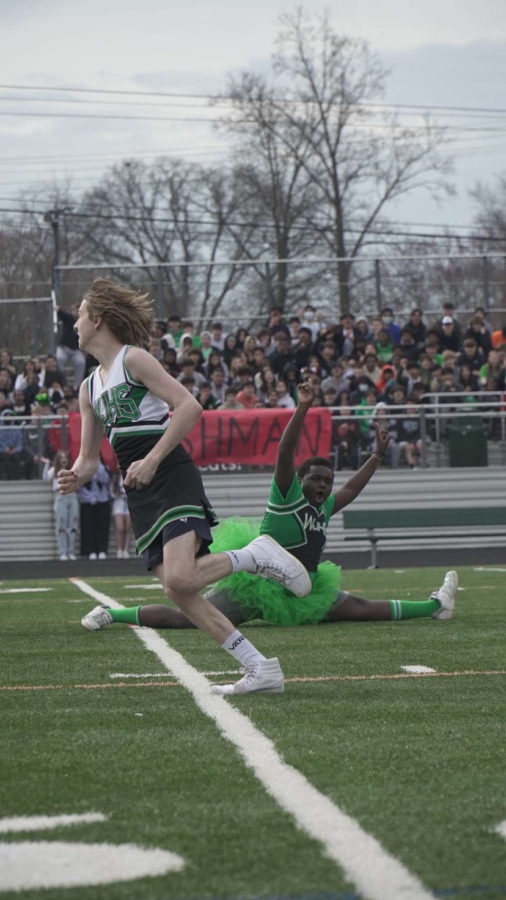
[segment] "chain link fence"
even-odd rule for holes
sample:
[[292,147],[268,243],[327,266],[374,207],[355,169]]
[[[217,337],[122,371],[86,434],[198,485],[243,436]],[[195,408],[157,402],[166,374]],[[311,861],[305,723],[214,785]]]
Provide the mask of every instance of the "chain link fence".
[[[226,328],[252,327],[264,320],[273,305],[281,306],[286,316],[297,315],[302,305],[311,303],[327,323],[336,323],[343,311],[343,287],[339,284],[337,259],[331,258],[305,258],[279,259],[266,257],[254,260],[248,259],[208,262],[195,261],[136,265],[62,266],[58,269],[61,305],[66,307],[79,300],[94,277],[107,276],[150,292],[153,298],[157,317],[165,320],[172,313],[191,320],[201,329],[209,327],[213,319],[219,319]],[[375,317],[385,305],[392,307],[396,320],[402,324],[414,307],[421,307],[429,322],[440,315],[444,303],[452,302],[460,315],[466,318],[480,305],[485,309],[496,328],[506,319],[506,258],[500,254],[404,255],[344,259],[348,266],[349,310],[356,316]]]
[[[266,320],[273,305],[281,306],[286,317],[297,315],[306,303],[313,305],[326,324],[337,323],[342,312],[343,292],[338,279],[338,262],[332,258],[314,258],[276,259],[265,256],[261,258],[208,262],[195,261],[169,263],[114,265],[72,265],[55,267],[53,302],[49,283],[46,296],[31,298],[9,298],[0,283],[0,343],[19,358],[54,352],[57,339],[54,308],[56,304],[66,309],[80,300],[94,277],[105,276],[150,292],[157,318],[166,321],[171,313],[192,321],[198,330],[208,329],[213,320],[220,320],[228,332],[243,326],[255,332]],[[386,306],[393,308],[395,320],[402,326],[415,306],[423,309],[428,325],[439,317],[445,302],[453,302],[458,316],[465,324],[478,305],[484,308],[493,327],[498,328],[506,323],[506,256],[498,254],[461,254],[457,255],[396,255],[349,260],[349,309],[355,316],[363,315],[370,319]]]

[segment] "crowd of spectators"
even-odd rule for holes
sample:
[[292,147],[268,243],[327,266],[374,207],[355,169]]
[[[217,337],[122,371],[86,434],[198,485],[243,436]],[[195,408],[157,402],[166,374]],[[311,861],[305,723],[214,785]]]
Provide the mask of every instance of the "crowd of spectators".
[[[426,394],[437,395],[442,403],[478,403],[485,399],[501,399],[506,389],[506,326],[493,330],[482,307],[476,308],[466,323],[459,320],[451,303],[445,304],[439,316],[428,323],[421,308],[413,309],[405,321],[396,322],[392,309],[386,306],[376,318],[343,314],[338,322],[326,323],[309,303],[298,314],[285,318],[281,309],[275,306],[260,327],[225,330],[220,322],[214,322],[209,330],[198,331],[193,323],[175,315],[154,324],[149,349],[164,368],[196,396],[204,409],[295,408],[298,382],[310,378],[315,392],[314,405],[328,407],[335,411],[333,446],[340,467],[356,468],[363,452],[372,449],[376,422],[381,416],[392,434],[390,464],[417,465],[420,454],[420,404],[426,402]],[[12,417],[45,417],[78,411],[78,386],[96,362],[79,351],[73,327],[77,310],[57,312],[63,327],[57,354],[32,358],[17,367],[8,348],[0,351],[0,478],[30,477],[32,463],[13,432]],[[389,416],[392,407],[396,412],[395,419]]]

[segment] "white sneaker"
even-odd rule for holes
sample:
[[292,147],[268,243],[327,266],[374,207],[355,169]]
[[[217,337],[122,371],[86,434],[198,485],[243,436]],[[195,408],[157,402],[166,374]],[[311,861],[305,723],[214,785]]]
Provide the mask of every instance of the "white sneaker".
[[107,559],[107,554],[104,552],[100,552],[98,555],[98,559],[100,560],[104,560]]
[[128,559],[130,555],[128,550],[124,549],[126,550],[123,550],[123,557],[124,559]]
[[93,552],[91,553],[90,553],[88,558],[91,560],[96,560],[97,558],[97,554]]
[[310,593],[312,585],[309,575],[302,563],[267,534],[263,534],[256,538],[245,547],[252,555],[256,565],[255,574],[280,582],[296,596],[303,597]]
[[61,561],[65,561],[68,560],[69,557],[67,555],[63,554],[62,553],[59,557],[60,562]]
[[440,620],[451,619],[454,614],[457,590],[458,588],[458,577],[456,571],[450,570],[445,575],[442,586],[431,594],[431,599],[436,599],[440,604],[440,608],[433,613],[432,617]]
[[86,629],[92,631],[101,629],[113,623],[113,619],[109,611],[104,606],[97,606],[89,613],[82,618],[81,623]]
[[224,695],[239,695],[249,693],[282,693],[284,689],[284,677],[277,657],[272,659],[260,660],[246,667],[244,677],[234,684],[220,685],[216,684],[212,686],[212,693]]
[[123,558],[123,551],[120,549],[118,549],[116,553],[116,557],[119,559]]
[[69,553],[68,559],[71,560],[76,560],[76,555],[72,553]]

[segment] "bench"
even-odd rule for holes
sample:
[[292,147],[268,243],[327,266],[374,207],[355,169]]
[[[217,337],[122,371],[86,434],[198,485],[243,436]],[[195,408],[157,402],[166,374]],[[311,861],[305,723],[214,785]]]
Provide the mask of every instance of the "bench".
[[[378,546],[379,541],[387,541],[422,540],[427,537],[433,538],[436,528],[442,536],[455,538],[467,536],[477,529],[484,530],[481,536],[506,536],[506,506],[482,507],[448,507],[432,508],[428,507],[387,509],[355,509],[343,510],[342,516],[345,541],[369,539],[371,549],[371,568],[377,568]],[[356,530],[359,534],[347,534],[349,530]]]

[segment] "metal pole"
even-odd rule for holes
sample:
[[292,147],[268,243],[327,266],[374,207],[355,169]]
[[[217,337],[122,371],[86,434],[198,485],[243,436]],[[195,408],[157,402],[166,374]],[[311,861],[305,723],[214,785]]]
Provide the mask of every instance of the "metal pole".
[[382,303],[381,282],[380,260],[375,258],[374,265],[375,286],[376,296],[376,301],[378,315],[380,313],[383,305]]
[[422,449],[420,462],[421,468],[427,468],[428,445],[427,438],[427,427],[425,409],[423,405],[421,405],[419,411],[420,424],[421,446]]
[[[266,259],[264,264],[265,268],[265,280],[266,296],[269,312],[272,308],[273,304],[273,297],[271,275],[270,265],[268,259]],[[263,248],[264,255],[268,254],[270,249],[270,245],[265,241]]]
[[490,289],[489,266],[489,261],[487,255],[482,256],[483,278],[483,305],[487,313],[489,313],[490,307]]
[[58,209],[49,210],[44,216],[44,221],[50,224],[53,234],[53,259],[51,273],[52,327],[51,331],[52,339],[52,352],[56,354],[58,324],[57,319],[57,307],[60,306],[60,290],[61,286],[60,275],[60,246],[59,215],[63,210]]
[[52,350],[53,354],[56,354],[56,350],[58,339],[58,305],[55,291],[51,290],[51,305],[50,309],[51,321],[51,334]]
[[52,280],[51,286],[56,298],[56,301],[59,306],[60,296],[60,246],[59,219],[60,209],[48,210],[44,216],[44,221],[50,224],[53,234],[53,259],[51,276]]
[[36,355],[38,351],[37,342],[37,325],[36,304],[37,303],[33,302],[30,307],[31,331],[31,352],[32,356]]

